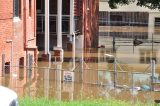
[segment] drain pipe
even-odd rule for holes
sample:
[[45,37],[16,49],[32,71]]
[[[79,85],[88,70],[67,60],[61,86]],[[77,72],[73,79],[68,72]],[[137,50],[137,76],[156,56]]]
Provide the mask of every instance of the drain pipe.
[[72,41],[73,39],[72,44],[72,54],[73,52],[72,57],[73,60],[72,61],[72,66],[71,71],[74,71],[75,67],[75,33],[74,32],[75,28],[74,25],[75,27],[74,22],[74,0],[70,0],[70,35],[72,35]]
[[[50,43],[49,30],[49,0],[45,0],[45,54],[48,54],[49,55],[48,59],[49,57],[49,63],[51,60],[51,54],[49,49],[50,47],[49,48]],[[50,68],[50,65],[49,66]]]

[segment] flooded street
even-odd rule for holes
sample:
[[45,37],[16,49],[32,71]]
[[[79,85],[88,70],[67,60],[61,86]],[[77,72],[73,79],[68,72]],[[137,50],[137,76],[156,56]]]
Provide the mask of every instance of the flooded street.
[[[70,71],[72,67],[71,52],[65,52],[64,57],[64,63],[58,63],[53,60],[50,64],[46,61],[38,61],[37,67],[28,68],[26,67],[16,68],[18,67],[12,67],[16,72],[11,75],[7,74],[3,77],[1,77],[1,81],[3,85],[15,90],[18,93],[19,97],[27,96],[34,97],[40,97],[53,98],[59,100],[73,100],[80,99],[78,100],[89,98],[114,98],[122,100],[132,101],[133,103],[137,101],[153,101],[159,98],[160,93],[158,92],[151,91],[152,87],[151,76],[151,66],[147,56],[148,54],[144,56],[145,50],[144,53],[138,52],[137,53],[137,49],[141,51],[140,47],[136,47],[135,52],[131,51],[125,52],[121,49],[115,53],[116,59],[116,65],[114,62],[113,58],[109,58],[104,54],[110,54],[115,55],[111,53],[111,49],[107,48],[100,48],[97,50],[91,50],[84,54],[84,61],[82,61],[78,54],[76,54],[77,58],[76,59],[75,68],[73,72]],[[155,75],[155,81],[160,83],[159,72],[160,74],[159,55],[159,49],[153,52],[156,54]],[[154,89],[160,90],[160,85],[154,85]],[[149,89],[141,89],[145,86],[149,87]],[[116,73],[114,72],[116,67]],[[141,90],[139,91],[139,87]],[[143,56],[140,55],[143,54]]]

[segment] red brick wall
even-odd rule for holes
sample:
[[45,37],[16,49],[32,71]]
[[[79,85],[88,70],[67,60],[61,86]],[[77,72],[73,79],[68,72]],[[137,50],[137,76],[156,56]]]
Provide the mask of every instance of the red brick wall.
[[12,19],[13,12],[12,9],[12,0],[0,0],[0,75],[1,77],[2,69],[2,54],[4,54],[8,53],[8,56],[6,56],[6,61],[9,61],[10,59],[10,53],[11,55],[10,51],[11,45],[7,43],[6,42],[7,39],[11,39],[12,37],[13,28]]
[[17,61],[18,61],[20,57],[22,57],[26,58],[26,53],[30,53],[34,55],[34,49],[36,46],[36,28],[35,23],[36,25],[35,16],[36,12],[35,7],[35,0],[31,0],[31,17],[29,14],[29,0],[23,0],[21,3],[22,6],[21,7],[22,12],[21,15],[22,13],[20,20],[21,21],[15,22],[14,23],[14,34],[13,38],[15,43],[14,43],[15,45],[14,46],[15,48],[19,48],[19,50],[15,50],[14,52],[17,57],[15,57]]
[[[35,19],[36,13],[35,0],[31,0],[32,2],[31,13],[32,13],[30,18],[29,13],[29,0],[21,0],[21,16],[18,21],[15,21],[13,17],[13,0],[0,0],[0,40],[0,75],[1,77],[2,61],[2,54],[5,54],[6,56],[5,60],[6,62],[10,62],[11,58],[11,43],[6,43],[6,40],[12,40],[13,46],[13,65],[19,65],[19,59],[22,57],[24,57],[24,61],[26,61],[26,53],[28,52],[34,55],[37,53],[36,52],[36,17]],[[34,57],[36,56],[32,56]]]
[[74,15],[77,16],[82,16],[83,12],[83,0],[75,0],[74,3]]
[[[75,16],[79,16],[80,18],[80,20],[78,24],[79,24],[81,29],[79,30],[82,30],[82,34],[84,35],[84,44],[85,48],[96,48],[98,45],[98,22],[99,6],[99,0],[79,0],[75,0]],[[88,1],[88,3],[86,2]],[[90,8],[87,8],[88,7]]]

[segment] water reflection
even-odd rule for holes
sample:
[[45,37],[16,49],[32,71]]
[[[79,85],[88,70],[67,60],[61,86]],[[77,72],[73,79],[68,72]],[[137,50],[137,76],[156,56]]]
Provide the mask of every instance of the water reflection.
[[[31,69],[29,69],[22,67],[17,70],[17,76],[11,76],[7,73],[5,77],[1,77],[2,84],[13,89],[17,92],[19,96],[41,97],[52,98],[59,100],[72,100],[88,98],[110,98],[112,97],[123,100],[129,100],[134,102],[138,100],[146,101],[151,99],[152,100],[159,97],[160,95],[154,92],[150,91],[139,91],[142,85],[151,86],[150,74],[147,73],[151,72],[147,70],[146,73],[143,73],[150,64],[135,64],[133,61],[133,64],[129,63],[124,63],[123,59],[127,61],[130,55],[119,53],[116,54],[118,64],[117,65],[117,81],[116,88],[114,88],[114,73],[113,71],[114,67],[113,62],[107,62],[106,57],[103,55],[110,50],[103,49],[103,52],[92,52],[86,55],[92,57],[90,60],[88,56],[88,61],[85,60],[83,74],[80,65],[82,61],[76,61],[76,69],[73,73],[74,78],[74,82],[70,81],[64,81],[64,73],[69,71],[70,63],[66,61],[62,63],[54,63],[52,62],[49,66],[48,62],[39,61],[38,66]],[[157,60],[156,68],[156,72],[155,76],[158,81],[159,71],[159,64]],[[94,59],[98,59],[95,62]],[[140,73],[135,73],[138,71]],[[157,90],[159,87],[157,85]],[[83,80],[81,79],[83,76]],[[158,57],[158,51],[157,54]],[[133,55],[135,54],[130,54]]]

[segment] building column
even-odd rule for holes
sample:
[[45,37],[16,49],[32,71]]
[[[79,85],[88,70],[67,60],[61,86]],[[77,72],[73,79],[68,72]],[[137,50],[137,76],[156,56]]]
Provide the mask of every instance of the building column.
[[74,20],[74,0],[70,0],[70,34],[73,34],[75,29]]
[[[49,54],[48,53],[50,47],[49,46],[49,38],[50,40],[49,33],[49,0],[45,0],[45,54]],[[60,0],[58,0],[58,1],[59,1]]]
[[153,15],[150,11],[149,13],[149,17],[148,24],[148,39],[152,39],[152,35],[154,34],[154,17],[155,19],[154,15],[154,13]]
[[62,0],[57,0],[57,47],[61,47],[62,49]]

